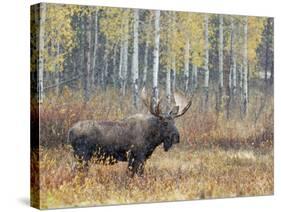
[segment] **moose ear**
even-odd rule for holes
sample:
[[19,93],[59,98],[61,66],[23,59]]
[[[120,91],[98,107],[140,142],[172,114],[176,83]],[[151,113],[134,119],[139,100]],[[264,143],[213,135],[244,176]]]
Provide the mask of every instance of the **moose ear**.
[[179,106],[174,106],[170,112],[169,111],[169,115],[174,116],[178,114],[179,110]]

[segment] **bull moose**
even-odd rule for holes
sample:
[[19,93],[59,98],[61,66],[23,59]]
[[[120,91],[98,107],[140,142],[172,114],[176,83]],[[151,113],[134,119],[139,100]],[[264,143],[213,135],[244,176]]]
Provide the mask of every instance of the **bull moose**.
[[[174,93],[175,106],[163,113],[161,111],[161,100],[158,101],[154,108],[150,102],[150,105],[144,88],[141,93],[141,97],[145,105],[150,111],[150,115],[138,114],[130,116],[120,121],[102,121],[100,122],[92,120],[80,121],[76,123],[69,129],[68,136],[68,143],[72,146],[74,154],[77,158],[87,166],[90,159],[95,156],[95,161],[109,164],[113,164],[119,161],[128,161],[128,171],[131,178],[135,173],[139,176],[143,175],[145,162],[152,154],[156,147],[163,143],[164,150],[167,151],[171,148],[173,144],[177,144],[180,140],[180,136],[174,121],[177,118],[185,114],[186,111],[190,108],[192,101],[188,101],[183,97],[185,96]],[[180,102],[185,104],[177,104]]]

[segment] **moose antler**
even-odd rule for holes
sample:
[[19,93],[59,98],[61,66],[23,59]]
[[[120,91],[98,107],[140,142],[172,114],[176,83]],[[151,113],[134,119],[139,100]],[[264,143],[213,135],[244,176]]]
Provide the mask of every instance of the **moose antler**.
[[162,118],[166,117],[167,115],[173,118],[177,118],[185,114],[190,107],[192,103],[193,93],[190,100],[188,102],[187,100],[184,94],[183,94],[178,91],[174,93],[174,97],[175,105],[170,111],[168,114],[164,115],[162,114],[160,106],[161,106],[162,98],[157,102],[155,110],[154,109],[152,102],[147,95],[145,87],[142,88],[141,95],[140,95],[142,100],[144,104],[149,110],[151,114],[157,117]]
[[162,100],[161,98],[157,103],[155,110],[154,110],[153,106],[152,101],[150,101],[147,95],[145,87],[144,86],[141,92],[141,98],[144,104],[149,110],[151,114],[157,117],[162,118],[161,113],[160,104]]
[[185,114],[192,104],[193,93],[190,100],[188,102],[185,96],[181,93],[177,91],[177,92],[174,93],[174,98],[176,106],[179,107],[177,114],[173,115],[173,118],[177,118]]

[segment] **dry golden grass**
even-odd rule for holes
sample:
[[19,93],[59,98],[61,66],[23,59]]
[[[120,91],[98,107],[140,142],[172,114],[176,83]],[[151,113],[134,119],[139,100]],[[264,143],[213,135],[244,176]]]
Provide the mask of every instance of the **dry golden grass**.
[[[33,177],[32,181],[39,181],[39,187],[32,187],[31,193],[35,196],[40,189],[40,197],[38,201],[41,208],[54,208],[80,206],[89,206],[109,204],[122,204],[142,202],[185,200],[208,198],[216,198],[273,194],[274,183],[273,178],[273,98],[269,99],[269,105],[262,113],[258,122],[254,123],[251,115],[242,120],[238,117],[234,117],[229,120],[224,119],[222,114],[216,114],[212,109],[205,113],[199,112],[199,99],[195,100],[191,110],[176,122],[181,136],[181,142],[168,152],[164,152],[162,146],[158,147],[146,164],[144,177],[129,178],[126,173],[127,163],[120,163],[110,166],[99,165],[92,163],[88,172],[76,169],[75,165],[76,161],[72,153],[71,147],[65,145],[67,131],[72,124],[79,120],[87,119],[104,120],[117,120],[135,112],[131,106],[131,100],[127,97],[120,102],[118,95],[110,90],[103,95],[97,95],[86,105],[81,104],[81,98],[76,94],[66,93],[58,99],[52,96],[47,97],[40,110],[41,142],[39,153],[39,167],[32,163],[32,170],[40,173],[39,178]],[[254,111],[257,104],[253,103],[250,107],[249,115]],[[36,153],[31,156],[36,158]]]
[[177,200],[188,200],[206,198],[216,198],[273,194],[273,156],[272,151],[264,154],[250,150],[223,150],[218,148],[210,149],[191,149],[181,146],[173,149],[169,152],[165,153],[160,146],[146,164],[144,177],[139,177],[129,178],[126,173],[126,163],[119,163],[115,165],[107,166],[95,164],[91,164],[89,171],[85,172],[81,170],[74,169],[75,164],[75,160],[68,148],[61,148],[49,150],[45,149],[40,149],[40,206],[43,208],[53,208],[110,204],[123,204],[141,202],[172,201]]

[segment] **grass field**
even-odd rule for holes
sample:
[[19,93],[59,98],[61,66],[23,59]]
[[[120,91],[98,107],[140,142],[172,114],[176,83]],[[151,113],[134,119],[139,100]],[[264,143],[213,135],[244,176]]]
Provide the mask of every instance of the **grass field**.
[[[89,206],[109,204],[125,204],[132,203],[198,199],[261,195],[268,195],[273,194],[274,185],[273,172],[273,107],[267,107],[261,114],[257,122],[253,122],[253,116],[257,102],[251,105],[248,118],[242,120],[237,116],[227,120],[220,114],[216,114],[212,111],[203,113],[198,110],[200,101],[195,99],[193,106],[185,116],[176,121],[180,134],[180,144],[175,145],[169,152],[164,152],[163,147],[159,146],[146,163],[144,176],[131,178],[126,174],[127,164],[120,162],[115,165],[107,166],[91,163],[88,173],[76,168],[76,162],[70,146],[62,145],[65,143],[67,131],[72,124],[79,120],[89,119],[102,120],[118,120],[133,112],[132,108],[126,107],[121,107],[117,99],[118,95],[110,93],[98,96],[86,105],[81,104],[78,98],[65,95],[65,99],[56,100],[50,97],[46,99],[40,110],[41,133],[38,164],[33,163],[30,170],[40,174],[38,178],[33,178],[33,186],[31,190],[33,197],[37,196],[39,199],[32,199],[39,203],[41,208],[56,208],[78,206]],[[130,99],[123,99],[125,105],[129,105]],[[32,159],[38,157],[34,152]],[[268,104],[273,106],[273,101]],[[38,194],[40,189],[40,198]]]
[[49,150],[41,149],[40,170],[40,184],[41,188],[40,195],[40,205],[44,208],[53,208],[110,204],[123,204],[141,202],[149,202],[198,199],[261,195],[268,195],[273,194],[273,155],[271,151],[266,153],[250,150],[223,150],[219,148],[211,149],[194,149],[186,147],[177,147],[165,154],[160,146],[146,164],[144,177],[129,178],[126,173],[126,163],[120,163],[111,166],[107,166],[92,164],[88,172],[73,170],[75,161],[69,149],[61,148],[54,150]]

